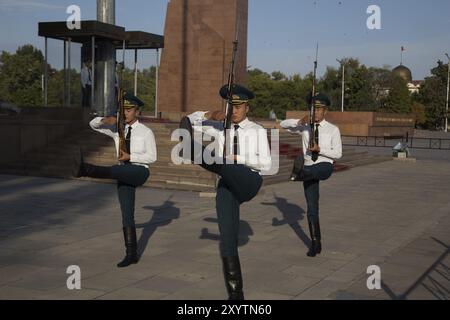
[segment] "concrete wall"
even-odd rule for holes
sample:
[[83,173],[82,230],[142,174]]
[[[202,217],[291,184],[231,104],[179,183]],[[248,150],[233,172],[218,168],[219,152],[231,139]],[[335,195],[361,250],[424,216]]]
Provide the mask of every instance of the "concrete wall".
[[[407,134],[408,132],[411,137],[414,133],[414,129],[415,121],[413,116],[409,114],[394,114],[386,113],[364,112],[328,112],[326,116],[327,120],[339,127],[342,135],[351,136],[402,136]],[[287,119],[300,119],[309,114],[309,112],[303,111],[288,111],[286,115]]]
[[79,130],[85,126],[88,119],[87,115],[82,109],[54,108],[23,108],[20,116],[0,116],[0,144],[2,148],[0,163],[5,163],[13,161],[20,158],[23,154],[44,148],[57,141]]
[[23,118],[27,117],[32,119],[55,120],[59,120],[78,121],[82,119],[84,114],[90,112],[90,110],[86,110],[79,108],[47,107],[49,108],[39,107],[21,107],[20,117]]

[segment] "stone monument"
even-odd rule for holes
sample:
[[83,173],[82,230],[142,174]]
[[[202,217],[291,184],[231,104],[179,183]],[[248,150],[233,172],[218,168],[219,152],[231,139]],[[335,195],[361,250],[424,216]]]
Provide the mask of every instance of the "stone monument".
[[163,118],[178,121],[182,115],[198,110],[217,110],[224,109],[225,105],[219,96],[218,91],[227,81],[235,36],[237,27],[239,44],[235,72],[236,82],[245,84],[247,71],[247,41],[248,19],[248,0],[169,0],[165,28],[165,47],[162,54],[159,77],[158,100],[158,110]]

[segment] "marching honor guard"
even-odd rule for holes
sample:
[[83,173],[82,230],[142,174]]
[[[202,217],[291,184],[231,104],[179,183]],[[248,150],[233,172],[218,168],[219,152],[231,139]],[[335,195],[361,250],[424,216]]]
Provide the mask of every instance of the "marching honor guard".
[[[216,206],[220,236],[220,250],[222,259],[224,276],[229,300],[244,300],[243,283],[240,262],[238,252],[238,242],[240,218],[240,205],[251,200],[258,194],[263,182],[261,174],[271,169],[271,155],[266,130],[261,126],[249,120],[247,116],[250,109],[249,100],[253,99],[254,95],[251,91],[240,85],[232,85],[232,101],[228,101],[232,106],[231,129],[224,130],[225,113],[220,111],[210,112],[196,112],[182,119],[180,128],[189,131],[191,139],[191,157],[184,155],[187,161],[198,164],[205,169],[220,176],[220,180],[217,187]],[[217,161],[206,161],[203,156],[206,148],[201,145],[195,148],[194,135],[193,130],[214,136],[218,152],[214,156]],[[219,91],[222,98],[228,100],[229,94],[227,85]],[[200,150],[202,154],[194,154],[194,150]],[[225,133],[229,137],[225,139]]]
[[[309,115],[300,120],[291,119],[283,121],[280,125],[292,133],[302,135],[303,157],[299,157],[295,165],[295,171],[291,181],[302,181],[304,186],[304,190],[307,203],[307,212],[308,224],[311,237],[311,246],[307,254],[308,256],[313,257],[321,253],[322,248],[321,243],[321,235],[319,219],[319,182],[329,179],[333,172],[333,167],[334,161],[342,158],[342,145],[341,136],[339,128],[325,120],[328,108],[331,104],[329,98],[323,94],[319,93],[314,98],[315,111],[314,130],[310,126]],[[313,147],[310,147],[310,139],[314,139]],[[314,131],[314,137],[311,137],[311,130]]]
[[135,196],[136,188],[143,185],[150,176],[149,165],[153,163],[157,160],[157,151],[154,134],[151,129],[142,124],[138,120],[139,110],[144,104],[141,100],[131,94],[123,93],[123,108],[125,127],[125,140],[126,150],[120,150],[120,138],[118,130],[118,121],[116,117],[95,118],[89,123],[92,129],[109,136],[114,139],[118,156],[119,164],[111,167],[107,167],[95,166],[84,162],[81,152],[77,157],[75,166],[74,177],[88,177],[100,179],[110,179],[117,180],[117,186],[118,194],[122,215],[123,229],[126,251],[126,256],[117,266],[122,268],[138,262],[136,230],[134,218],[135,204]]

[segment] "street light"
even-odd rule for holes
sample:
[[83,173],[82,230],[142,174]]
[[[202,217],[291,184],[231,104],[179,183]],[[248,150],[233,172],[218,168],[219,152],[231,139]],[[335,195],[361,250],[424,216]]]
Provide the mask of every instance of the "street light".
[[344,104],[345,86],[345,64],[343,60],[336,59],[336,60],[342,67],[342,96],[341,111],[344,112]]
[[445,132],[448,132],[448,121],[449,103],[450,84],[450,58],[448,54],[446,52],[445,56],[446,54],[448,61],[448,72],[447,91],[446,108],[445,121]]

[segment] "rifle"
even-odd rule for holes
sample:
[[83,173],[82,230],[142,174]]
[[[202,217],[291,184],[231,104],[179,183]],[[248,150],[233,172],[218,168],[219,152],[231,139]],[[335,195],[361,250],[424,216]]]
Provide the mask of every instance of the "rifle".
[[[316,132],[315,125],[315,101],[317,81],[316,79],[317,75],[318,53],[318,49],[319,47],[317,43],[316,55],[316,59],[314,62],[313,83],[311,96],[310,115],[310,121],[311,135],[309,141],[309,147],[312,148],[314,147],[315,137]],[[300,175],[303,169],[304,163],[304,156],[303,152],[294,160],[294,164],[291,175],[290,181],[299,181]],[[317,161],[318,155],[317,153],[313,153],[312,159],[314,162]]]
[[225,160],[227,152],[228,137],[227,133],[231,127],[233,108],[232,102],[234,81],[235,65],[238,47],[238,37],[239,17],[236,21],[236,26],[235,39],[233,42],[233,48],[232,59],[230,65],[227,87],[228,89],[227,95],[226,116],[224,122],[224,136],[225,138],[223,150],[223,156]]
[[126,153],[127,151],[126,147],[125,126],[124,100],[124,92],[122,88],[122,83],[123,67],[121,67],[120,76],[119,86],[118,91],[118,101],[117,122],[117,126],[119,138],[119,145],[118,156],[120,159],[121,153],[121,151]]
[[[317,43],[316,54],[316,58],[314,62],[313,83],[312,89],[312,93],[310,109],[310,121],[311,135],[309,141],[309,147],[313,149],[315,142],[316,144],[315,137],[316,133],[315,122],[315,99],[316,95],[317,77],[318,55],[319,50],[319,46]],[[319,155],[315,151],[313,154],[313,160],[314,162],[314,157]]]

